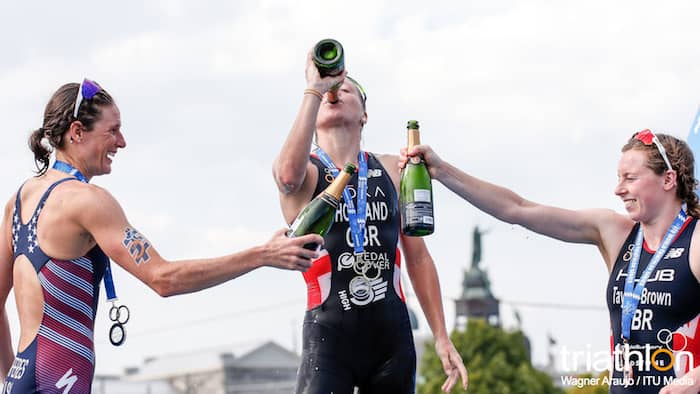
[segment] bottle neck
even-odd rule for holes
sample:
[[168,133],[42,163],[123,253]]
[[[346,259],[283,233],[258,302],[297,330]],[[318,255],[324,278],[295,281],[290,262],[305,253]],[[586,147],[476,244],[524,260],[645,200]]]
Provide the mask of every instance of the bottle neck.
[[345,187],[348,183],[350,181],[351,175],[344,171],[342,171],[330,185],[325,189],[325,193],[331,196],[337,200],[340,200],[342,194]]
[[408,129],[408,149],[412,148],[413,146],[421,144],[420,143],[420,138],[419,129]]
[[326,202],[330,205],[335,209],[337,209],[339,205],[339,199],[335,198],[334,196],[324,192],[318,197],[321,199]]

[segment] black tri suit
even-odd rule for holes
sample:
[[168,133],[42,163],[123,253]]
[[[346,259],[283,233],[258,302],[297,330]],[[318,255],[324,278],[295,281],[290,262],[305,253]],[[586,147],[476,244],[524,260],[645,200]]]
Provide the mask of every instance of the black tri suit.
[[[690,269],[689,254],[693,232],[698,219],[689,218],[651,274],[642,293],[638,307],[632,320],[630,339],[630,358],[633,369],[633,384],[625,388],[623,378],[623,352],[621,342],[621,308],[626,278],[639,225],[635,225],[620,251],[610,276],[607,289],[607,301],[611,320],[612,374],[610,385],[610,393],[657,393],[674,378],[680,378],[690,370],[700,365],[700,285]],[[654,254],[644,241],[635,282],[641,276]]]
[[[351,394],[356,385],[362,394],[378,393],[415,393],[416,356],[408,313],[400,283],[399,221],[398,196],[394,185],[388,173],[372,153],[367,153],[368,170],[367,213],[364,260],[369,261],[369,268],[363,273],[354,262],[353,246],[348,217],[344,200],[337,210],[335,224],[325,238],[325,249],[304,276],[308,292],[307,310],[304,321],[302,363],[299,370],[296,393]],[[323,191],[333,180],[331,173],[313,153],[309,160],[318,168],[318,179],[314,196]],[[357,172],[348,183],[354,202],[357,196]]]

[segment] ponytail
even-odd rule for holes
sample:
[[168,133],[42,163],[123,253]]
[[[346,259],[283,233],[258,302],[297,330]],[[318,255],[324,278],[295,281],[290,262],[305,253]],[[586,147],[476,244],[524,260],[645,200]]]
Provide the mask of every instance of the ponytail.
[[37,167],[37,175],[39,176],[44,174],[48,169],[51,152],[50,146],[45,138],[44,128],[39,128],[31,133],[28,141],[30,150],[33,151],[35,163]]

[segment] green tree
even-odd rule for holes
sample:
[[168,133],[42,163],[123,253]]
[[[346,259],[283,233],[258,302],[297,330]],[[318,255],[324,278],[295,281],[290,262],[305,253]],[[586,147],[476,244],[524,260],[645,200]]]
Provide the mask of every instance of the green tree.
[[[563,394],[562,390],[555,387],[549,376],[533,367],[529,359],[525,338],[521,331],[510,332],[488,325],[485,321],[478,319],[470,319],[464,332],[453,331],[451,338],[456,348],[464,360],[469,372],[469,382],[468,393],[473,394]],[[425,381],[417,387],[420,394],[439,394],[445,378],[441,363],[432,345],[427,345],[423,356],[420,373]],[[451,392],[463,392],[460,386]]]

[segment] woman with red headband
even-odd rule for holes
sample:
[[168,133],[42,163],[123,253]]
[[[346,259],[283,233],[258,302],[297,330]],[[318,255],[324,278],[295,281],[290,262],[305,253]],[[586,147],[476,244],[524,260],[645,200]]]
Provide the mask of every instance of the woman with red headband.
[[568,242],[593,244],[597,246],[610,274],[606,296],[611,321],[612,347],[610,393],[699,393],[700,387],[700,230],[696,230],[697,219],[700,214],[694,174],[694,160],[692,152],[685,142],[665,134],[656,135],[648,129],[633,135],[624,146],[618,168],[618,183],[614,191],[623,201],[627,215],[604,209],[570,210],[538,204],[525,199],[508,189],[480,180],[461,171],[440,158],[430,147],[422,145],[403,152],[398,166],[404,167],[408,156],[422,155],[427,163],[431,176],[481,210],[505,222],[521,225],[535,232]]
[[[6,204],[0,228],[0,373],[7,376],[2,393],[90,393],[94,370],[93,332],[100,286],[103,276],[108,300],[112,302],[110,339],[115,346],[123,343],[128,313],[126,306],[116,304],[116,294],[110,268],[110,258],[162,296],[193,292],[219,284],[265,265],[281,268],[305,271],[316,254],[301,247],[308,242],[323,242],[322,237],[315,235],[291,240],[285,237],[286,230],[281,228],[267,244],[222,257],[170,262],[161,257],[150,241],[130,224],[118,202],[105,190],[88,182],[94,177],[110,173],[116,153],[127,146],[121,128],[120,112],[112,97],[96,83],[86,79],[82,84],[70,83],[62,86],[54,94],[45,108],[43,126],[31,134],[29,144],[38,166],[38,175],[26,181]],[[9,292],[13,286],[20,321],[19,352],[13,355],[5,304]],[[53,166],[49,166],[52,150],[56,153]]]

